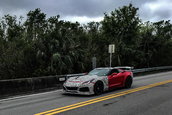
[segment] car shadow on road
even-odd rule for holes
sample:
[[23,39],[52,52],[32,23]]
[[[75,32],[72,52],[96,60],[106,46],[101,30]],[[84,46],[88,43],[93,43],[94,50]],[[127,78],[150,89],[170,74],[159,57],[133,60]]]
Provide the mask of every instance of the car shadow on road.
[[[70,94],[62,93],[63,96],[76,97],[98,97],[105,96],[109,94],[116,93],[127,90],[128,89],[122,88],[113,88],[115,89],[111,89],[102,93],[101,95],[86,95],[74,94]],[[132,88],[132,87],[131,86],[131,88]]]

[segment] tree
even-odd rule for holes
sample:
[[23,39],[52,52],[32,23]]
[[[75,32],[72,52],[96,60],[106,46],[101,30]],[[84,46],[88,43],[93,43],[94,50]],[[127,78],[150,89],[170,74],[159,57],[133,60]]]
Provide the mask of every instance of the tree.
[[9,79],[27,77],[31,77],[51,75],[75,73],[86,72],[92,69],[91,59],[95,56],[97,59],[97,67],[109,66],[108,44],[116,44],[116,51],[113,57],[113,61],[112,66],[123,65],[133,66],[136,68],[148,67],[166,65],[172,65],[171,56],[172,58],[172,25],[170,21],[148,22],[141,22],[137,13],[138,9],[131,4],[130,5],[116,9],[109,14],[105,13],[104,18],[102,22],[89,22],[88,24],[82,25],[77,22],[72,22],[61,20],[59,15],[48,18],[46,18],[46,14],[42,12],[39,8],[28,12],[26,21],[22,20],[22,15],[19,19],[15,16],[6,15],[0,19],[0,79]]
[[134,66],[132,62],[134,62],[134,58],[133,60],[136,51],[135,51],[138,45],[139,31],[140,25],[139,27],[140,21],[140,20],[137,13],[138,9],[138,8],[133,7],[132,4],[129,4],[129,6],[125,6],[114,11],[112,11],[110,15],[106,14],[105,13],[104,19],[102,22],[102,29],[104,34],[107,39],[108,42],[112,44],[114,43],[116,47],[116,51],[114,60],[119,60],[114,64],[117,65],[124,65],[124,64],[128,65],[132,65]]

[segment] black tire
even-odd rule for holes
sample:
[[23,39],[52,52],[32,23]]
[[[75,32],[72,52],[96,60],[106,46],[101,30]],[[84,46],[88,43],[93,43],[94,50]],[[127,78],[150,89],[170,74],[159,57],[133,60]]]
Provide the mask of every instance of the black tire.
[[94,88],[94,93],[95,95],[99,95],[103,93],[104,87],[103,83],[100,81],[99,81],[95,83]]
[[132,77],[129,76],[129,78],[128,76],[125,82],[125,88],[131,88],[132,83],[133,81]]

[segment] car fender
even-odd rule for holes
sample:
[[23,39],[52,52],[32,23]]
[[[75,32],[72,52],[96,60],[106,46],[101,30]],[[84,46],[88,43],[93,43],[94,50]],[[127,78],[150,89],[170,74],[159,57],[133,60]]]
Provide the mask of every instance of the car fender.
[[108,90],[108,80],[107,76],[104,76],[100,77],[95,80],[95,84],[97,81],[101,81],[103,83],[104,87],[104,91]]
[[130,72],[126,71],[124,76],[123,85],[124,87],[125,85],[126,80],[129,76],[130,77],[133,79],[133,75],[132,72]]

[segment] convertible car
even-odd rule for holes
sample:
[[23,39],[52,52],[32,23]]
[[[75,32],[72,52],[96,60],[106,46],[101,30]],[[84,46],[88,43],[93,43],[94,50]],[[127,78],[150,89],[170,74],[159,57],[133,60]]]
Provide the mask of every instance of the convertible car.
[[64,93],[75,94],[90,95],[94,95],[92,94],[98,95],[104,92],[105,91],[115,88],[120,87],[130,88],[132,84],[133,80],[133,75],[132,71],[123,70],[126,68],[124,66],[122,70],[121,67],[108,67],[106,68],[98,68],[94,69],[87,74],[82,76],[80,76],[72,77],[66,80],[63,85],[63,89]]

